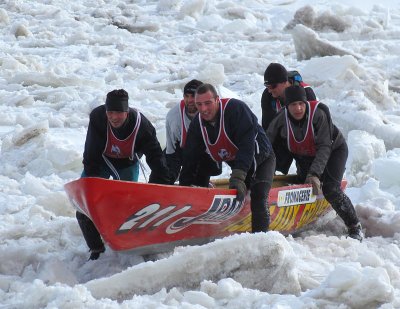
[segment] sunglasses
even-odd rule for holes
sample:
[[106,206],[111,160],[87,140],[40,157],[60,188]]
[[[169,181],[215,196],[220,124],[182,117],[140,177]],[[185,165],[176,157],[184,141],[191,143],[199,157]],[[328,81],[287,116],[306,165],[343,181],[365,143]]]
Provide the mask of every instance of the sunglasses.
[[268,82],[264,82],[264,86],[269,89],[273,89],[272,90],[278,87],[279,84],[278,83],[270,84],[266,83]]

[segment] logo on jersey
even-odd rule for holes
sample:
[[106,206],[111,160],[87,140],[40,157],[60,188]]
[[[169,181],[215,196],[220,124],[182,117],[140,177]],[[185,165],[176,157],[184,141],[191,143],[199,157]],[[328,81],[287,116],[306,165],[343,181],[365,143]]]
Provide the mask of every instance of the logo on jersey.
[[223,160],[224,160],[230,157],[230,153],[225,149],[220,149],[218,152],[219,157]]
[[111,149],[111,153],[117,156],[118,156],[122,153],[121,152],[120,148],[116,145],[112,145]]

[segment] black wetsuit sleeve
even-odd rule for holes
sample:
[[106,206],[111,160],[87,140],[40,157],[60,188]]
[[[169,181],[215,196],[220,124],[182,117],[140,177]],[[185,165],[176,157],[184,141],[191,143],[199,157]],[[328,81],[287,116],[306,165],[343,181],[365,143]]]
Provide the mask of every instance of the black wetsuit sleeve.
[[103,161],[102,154],[105,146],[106,140],[106,128],[107,120],[105,114],[105,109],[102,105],[93,110],[90,114],[88,128],[85,142],[83,158],[84,171],[87,177],[95,177],[100,175],[101,165],[102,167]]
[[331,121],[328,120],[327,114],[318,107],[314,116],[313,122],[316,150],[316,154],[308,172],[308,174],[314,175],[320,178],[324,171],[332,151],[332,134]]

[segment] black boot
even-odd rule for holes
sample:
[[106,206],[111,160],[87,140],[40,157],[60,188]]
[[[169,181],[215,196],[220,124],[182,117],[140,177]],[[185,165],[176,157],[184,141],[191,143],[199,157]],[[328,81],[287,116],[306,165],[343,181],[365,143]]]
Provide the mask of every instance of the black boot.
[[94,249],[90,249],[91,254],[88,260],[97,260],[99,257],[101,253],[105,252],[105,247],[103,246],[102,248]]
[[343,221],[348,229],[349,233],[349,237],[357,239],[361,241],[363,237],[361,229],[361,225],[358,218],[354,207],[351,201],[347,195],[339,188],[330,188],[325,185],[323,189],[326,200],[330,203],[332,207]]
[[348,227],[348,237],[358,240],[361,242],[362,242],[364,236],[362,231],[362,227],[360,223],[356,223],[358,224]]

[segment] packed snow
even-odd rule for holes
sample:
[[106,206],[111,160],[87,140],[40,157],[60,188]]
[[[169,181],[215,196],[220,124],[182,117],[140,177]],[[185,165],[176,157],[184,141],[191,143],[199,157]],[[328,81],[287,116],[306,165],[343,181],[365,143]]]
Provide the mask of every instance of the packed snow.
[[[366,308],[400,308],[400,3],[394,0],[332,1],[269,0],[230,1],[222,0],[139,0],[37,1],[6,0],[0,3],[0,109],[2,116],[0,120],[0,308]],[[239,98],[247,103],[260,120],[264,70],[270,62],[278,62],[301,73],[305,81],[313,86],[318,98],[329,106],[334,121],[346,137],[350,151],[347,166],[348,193],[360,218],[366,237],[362,242],[347,238],[343,222],[337,217],[299,235],[284,236],[277,232],[235,235],[200,246],[177,247],[174,251],[156,255],[149,261],[138,255],[113,251],[109,248],[95,261],[87,261],[89,254],[75,217],[75,212],[63,188],[64,184],[81,177],[83,149],[90,110],[104,102],[107,91],[123,88],[129,92],[131,106],[143,112],[155,126],[161,145],[165,144],[165,116],[170,108],[181,100],[183,84],[194,78],[214,84],[223,96]],[[226,177],[230,171],[225,167],[222,177]],[[145,181],[145,175],[141,173],[140,180]]]

